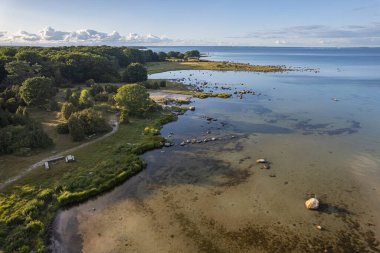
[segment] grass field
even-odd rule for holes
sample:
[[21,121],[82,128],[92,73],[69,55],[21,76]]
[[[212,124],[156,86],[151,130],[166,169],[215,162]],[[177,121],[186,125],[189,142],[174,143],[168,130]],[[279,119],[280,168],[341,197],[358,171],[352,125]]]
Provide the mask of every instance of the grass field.
[[205,70],[228,71],[238,71],[261,72],[278,72],[287,71],[291,70],[283,66],[256,65],[245,64],[241,63],[222,62],[206,61],[202,61],[180,62],[174,62],[168,61],[170,62],[152,62],[145,64],[148,70],[148,74],[160,73],[163,72],[181,70]]

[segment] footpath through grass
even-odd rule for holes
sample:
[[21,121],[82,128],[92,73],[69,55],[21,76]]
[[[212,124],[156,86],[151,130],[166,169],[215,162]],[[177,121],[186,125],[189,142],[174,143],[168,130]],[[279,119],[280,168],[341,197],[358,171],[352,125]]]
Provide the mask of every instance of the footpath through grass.
[[74,152],[77,162],[73,163],[60,162],[52,165],[50,170],[37,169],[4,189],[0,193],[0,251],[9,252],[45,252],[45,236],[58,208],[78,203],[112,188],[143,169],[143,162],[138,156],[145,151],[160,147],[163,140],[162,136],[143,133],[146,127],[158,129],[164,124],[177,118],[170,113],[166,112],[154,112],[144,119],[131,117],[129,125],[120,125],[118,132],[108,138]]

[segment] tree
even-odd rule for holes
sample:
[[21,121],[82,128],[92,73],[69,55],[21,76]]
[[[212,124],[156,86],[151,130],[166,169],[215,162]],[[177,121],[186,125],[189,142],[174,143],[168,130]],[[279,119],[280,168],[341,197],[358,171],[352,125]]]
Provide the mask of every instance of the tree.
[[123,109],[122,109],[120,113],[120,115],[119,120],[120,124],[127,124],[129,123],[129,119],[127,110]]
[[83,124],[76,113],[75,115],[75,113],[71,115],[68,121],[68,126],[70,134],[74,142],[75,141],[80,141],[84,139],[85,137],[85,133]]
[[6,82],[9,85],[18,85],[22,83],[25,80],[29,78],[37,76],[41,69],[41,66],[37,64],[31,65],[28,62],[24,61],[11,61],[13,62],[6,63],[5,66],[5,70],[7,71],[7,75]]
[[79,99],[79,106],[82,108],[86,108],[91,107],[94,103],[93,99],[90,94],[88,90],[85,89],[81,91]]
[[126,109],[128,113],[135,115],[143,115],[151,108],[152,102],[146,89],[146,88],[138,84],[129,84],[121,86],[118,90],[117,93],[114,97],[117,105]]
[[4,59],[0,58],[0,85],[2,81],[6,78],[7,74],[6,70],[5,69],[5,65],[6,63]]
[[36,64],[40,64],[42,63],[42,59],[41,55],[34,51],[26,50],[22,50],[24,51],[18,51],[15,57],[18,61],[25,61],[29,63],[31,65]]
[[92,96],[94,96],[104,91],[103,86],[99,84],[94,84],[90,87],[89,91]]
[[69,119],[68,122],[69,131],[74,141],[79,141],[84,139],[85,135],[91,135],[91,134],[107,132],[111,130],[111,127],[107,124],[106,120],[102,117],[101,113],[96,111],[90,108],[72,114]]
[[20,90],[20,95],[26,104],[31,105],[38,105],[42,104],[53,95],[54,92],[52,88],[52,81],[50,78],[42,77],[31,77],[33,78],[29,78],[23,82],[21,87]]
[[122,81],[129,83],[139,82],[147,80],[147,70],[142,64],[138,63],[131,63],[126,69],[123,73],[122,77]]
[[200,58],[200,56],[201,56],[199,51],[197,50],[190,50],[192,51],[187,51],[185,54],[185,58],[194,57]]
[[158,55],[159,61],[166,61],[167,55],[165,52],[159,52]]
[[75,112],[76,110],[75,106],[71,103],[67,102],[63,104],[61,108],[61,114],[67,121],[70,118],[71,114]]

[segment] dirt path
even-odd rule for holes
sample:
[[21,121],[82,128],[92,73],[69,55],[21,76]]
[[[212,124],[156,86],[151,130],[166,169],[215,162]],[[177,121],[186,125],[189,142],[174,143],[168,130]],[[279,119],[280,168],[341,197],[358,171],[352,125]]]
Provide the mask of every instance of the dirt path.
[[114,134],[118,130],[119,126],[116,115],[112,115],[110,118],[109,123],[112,127],[112,131],[100,137],[88,142],[84,143],[80,145],[63,151],[46,158],[35,163],[27,168],[27,169],[16,176],[7,180],[6,182],[0,183],[0,190],[4,188],[10,184],[18,180],[23,177],[30,172],[39,167],[42,167],[46,161],[48,161],[60,156],[66,155],[87,146],[99,141],[100,141]]

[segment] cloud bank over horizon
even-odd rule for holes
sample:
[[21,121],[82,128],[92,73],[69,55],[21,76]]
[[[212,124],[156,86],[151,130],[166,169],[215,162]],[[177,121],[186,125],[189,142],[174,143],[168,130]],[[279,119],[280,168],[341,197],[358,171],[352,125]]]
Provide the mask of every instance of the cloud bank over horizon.
[[292,26],[273,29],[262,29],[235,36],[229,36],[219,39],[214,38],[210,39],[200,38],[175,39],[164,36],[158,36],[150,34],[144,35],[136,33],[130,33],[126,35],[122,35],[116,31],[108,33],[99,31],[92,29],[82,29],[74,31],[59,31],[49,26],[41,30],[37,33],[33,33],[23,30],[14,33],[10,33],[6,31],[0,31],[0,45],[27,45],[31,46],[84,45],[142,46],[174,46],[179,45],[208,46],[299,46],[334,47],[339,46],[344,47],[361,46],[376,47],[380,47],[380,22],[374,22],[367,25],[349,25],[340,27],[336,27],[323,25],[314,25]]
[[109,33],[101,32],[91,29],[83,29],[71,32],[54,30],[56,29],[49,26],[36,33],[32,33],[22,30],[15,33],[9,33],[5,31],[0,31],[0,45],[18,44],[21,45],[97,45],[101,44],[114,45],[150,45],[155,44],[164,45],[173,42],[173,40],[164,36],[158,36],[150,34],[142,35],[135,33],[130,33],[127,35],[122,35],[115,31]]
[[227,37],[228,39],[237,40],[243,40],[250,41],[248,40],[265,41],[271,41],[278,45],[297,45],[344,46],[380,46],[380,22],[374,22],[367,25],[351,25],[340,27],[335,27],[323,25],[311,25],[286,27],[279,29],[275,29],[259,30],[245,34],[241,36]]

